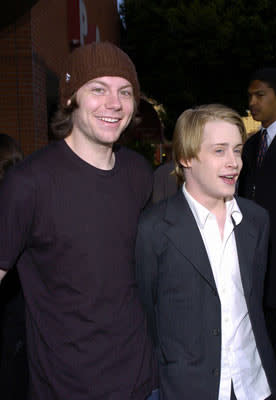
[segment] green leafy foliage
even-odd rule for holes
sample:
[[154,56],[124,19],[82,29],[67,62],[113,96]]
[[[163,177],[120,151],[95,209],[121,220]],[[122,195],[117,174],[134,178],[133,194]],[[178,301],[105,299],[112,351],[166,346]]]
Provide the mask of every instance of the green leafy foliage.
[[247,85],[250,74],[257,68],[265,66],[274,66],[276,62],[276,8],[273,0],[125,0],[121,8],[121,16],[123,20],[123,26],[122,45],[132,58],[136,65],[142,88],[146,95],[155,99],[164,105],[166,112],[166,136],[170,138],[176,119],[182,111],[194,105],[215,102],[226,104],[236,109],[244,115],[247,107]]

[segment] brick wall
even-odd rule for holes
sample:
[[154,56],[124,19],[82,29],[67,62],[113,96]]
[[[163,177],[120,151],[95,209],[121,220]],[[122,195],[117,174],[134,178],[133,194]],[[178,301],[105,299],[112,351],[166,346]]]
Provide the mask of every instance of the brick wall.
[[32,141],[34,132],[33,115],[32,78],[32,62],[31,43],[30,20],[30,13],[28,13],[13,24],[5,28],[0,34],[0,132],[9,134],[14,137],[22,146],[26,153],[33,151],[34,147]]

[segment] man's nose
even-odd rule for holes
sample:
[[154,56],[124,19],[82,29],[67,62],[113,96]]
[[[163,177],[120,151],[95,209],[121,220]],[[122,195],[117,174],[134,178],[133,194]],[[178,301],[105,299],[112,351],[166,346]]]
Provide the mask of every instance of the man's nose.
[[120,97],[118,93],[109,93],[106,98],[105,104],[106,108],[111,109],[121,109],[122,105]]
[[237,168],[238,166],[237,154],[233,151],[229,151],[227,155],[227,166],[231,166],[233,168]]
[[249,102],[248,100],[249,106],[251,106],[256,104],[256,96],[254,95],[250,95],[249,98]]

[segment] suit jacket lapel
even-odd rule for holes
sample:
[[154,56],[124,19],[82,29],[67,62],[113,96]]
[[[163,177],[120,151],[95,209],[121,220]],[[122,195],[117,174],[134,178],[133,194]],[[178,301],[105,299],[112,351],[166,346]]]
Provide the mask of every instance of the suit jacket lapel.
[[[241,277],[242,282],[245,296],[249,296],[252,288],[253,280],[253,271],[255,249],[257,245],[257,234],[256,229],[251,220],[247,217],[246,210],[242,208],[240,204],[239,205],[243,215],[243,218],[240,224],[235,227],[235,236],[238,255]],[[239,202],[237,198],[238,204]]]
[[[165,233],[169,239],[174,245],[202,276],[209,284],[212,288],[216,290],[216,286],[212,270],[206,250],[201,235],[189,206],[181,189],[176,195],[167,202],[167,208],[165,218],[168,228]],[[241,209],[243,216],[241,223],[234,228],[242,283],[245,296],[249,296],[252,288],[253,278],[254,253],[257,243],[257,233],[254,225],[247,216],[246,210],[239,205]]]
[[[259,130],[254,136],[252,139],[254,142],[253,147],[254,151],[250,153],[250,159],[252,163],[251,169],[254,165],[254,169],[258,168],[257,167],[257,161],[258,155],[261,139],[261,130]],[[273,158],[274,160],[276,149],[276,136],[275,136],[267,150],[262,163],[260,167],[260,169],[264,169],[263,168],[269,159]]]
[[269,147],[268,148],[263,161],[267,160],[265,159],[270,159],[271,157],[275,157],[276,147],[276,136],[275,136],[272,141]]
[[169,239],[174,245],[212,287],[212,288],[216,290],[215,282],[208,256],[199,230],[193,215],[181,189],[176,195],[168,201],[165,219],[169,226],[166,233]]

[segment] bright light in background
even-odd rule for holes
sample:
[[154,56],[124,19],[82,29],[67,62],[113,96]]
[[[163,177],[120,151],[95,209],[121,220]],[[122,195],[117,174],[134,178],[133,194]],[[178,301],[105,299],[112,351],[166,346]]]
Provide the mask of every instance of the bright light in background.
[[[123,4],[124,0],[117,0],[117,4],[118,14],[120,11],[120,5]],[[126,29],[125,24],[121,15],[120,14],[120,18],[124,27],[124,29],[125,27]]]
[[124,3],[123,2],[123,0],[117,0],[117,8],[119,13],[120,9],[120,4]]

